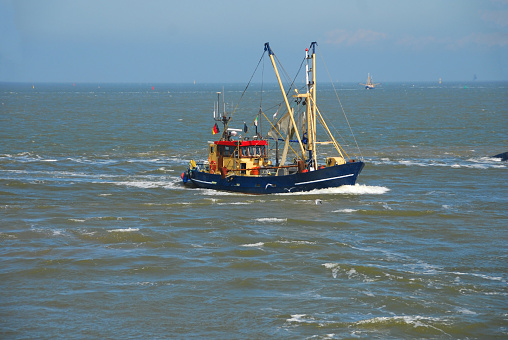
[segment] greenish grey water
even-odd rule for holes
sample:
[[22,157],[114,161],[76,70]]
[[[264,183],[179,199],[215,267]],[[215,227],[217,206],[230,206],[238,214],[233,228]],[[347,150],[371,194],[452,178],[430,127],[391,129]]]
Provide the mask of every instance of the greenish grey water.
[[[358,338],[506,338],[508,332],[507,283],[507,164],[489,156],[508,151],[508,83],[480,83],[436,85],[425,84],[386,84],[371,92],[351,83],[337,87],[366,164],[356,186],[298,194],[259,196],[231,194],[182,187],[180,176],[191,159],[204,159],[211,135],[213,102],[223,85],[155,85],[133,85],[29,84],[0,84],[0,336],[5,339],[48,338],[298,338],[327,339]],[[344,137],[342,114],[324,102],[336,96],[330,88],[322,87],[320,108]],[[248,93],[235,115],[240,128],[259,107],[257,95]],[[264,85],[263,104],[268,116],[274,114],[279,92],[275,87]],[[226,100],[234,105],[244,89],[243,85],[226,85]]]

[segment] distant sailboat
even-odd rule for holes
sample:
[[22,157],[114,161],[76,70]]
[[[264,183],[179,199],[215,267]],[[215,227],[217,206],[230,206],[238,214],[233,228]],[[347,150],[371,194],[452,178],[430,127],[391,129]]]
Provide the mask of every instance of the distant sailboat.
[[368,74],[368,78],[366,83],[365,84],[361,83],[359,84],[365,86],[365,89],[374,89],[376,85],[379,85],[379,83],[373,83],[373,80],[369,72]]

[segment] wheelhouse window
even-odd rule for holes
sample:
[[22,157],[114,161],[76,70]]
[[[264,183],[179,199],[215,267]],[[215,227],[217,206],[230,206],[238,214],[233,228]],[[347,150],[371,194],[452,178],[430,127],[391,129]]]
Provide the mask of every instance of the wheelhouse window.
[[[241,146],[241,147],[234,145],[218,145],[216,150],[220,156],[227,157],[234,157],[236,158],[240,157],[261,158],[266,157],[267,147],[266,145],[259,145]],[[214,151],[212,146],[210,149],[211,153]]]
[[252,158],[266,157],[266,150],[265,145],[254,145],[250,146],[247,146],[241,147],[241,153],[243,157],[254,157]]
[[238,151],[236,147],[234,146],[225,146],[219,145],[218,148],[219,154],[225,157],[229,157],[233,156],[234,157],[238,157]]

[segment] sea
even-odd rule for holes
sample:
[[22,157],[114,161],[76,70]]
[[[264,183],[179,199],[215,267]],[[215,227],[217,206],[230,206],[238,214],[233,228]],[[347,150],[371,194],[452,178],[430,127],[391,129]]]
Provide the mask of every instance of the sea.
[[[254,116],[261,111],[257,132],[265,135],[270,126],[266,119],[280,113],[281,93],[276,84],[235,84],[92,84],[0,83],[0,339],[504,339],[508,339],[508,162],[492,156],[508,151],[508,82],[470,82],[445,83],[385,83],[370,91],[355,83],[322,85],[317,99],[320,111],[350,157],[366,162],[356,185],[302,193],[266,195],[237,194],[185,187],[180,178],[191,160],[207,160],[208,142],[216,139],[212,132],[214,104],[220,91],[225,95],[219,106],[231,117],[230,128],[249,126],[246,136],[255,134]],[[329,154],[325,146],[317,160],[322,163]],[[270,141],[270,152],[274,155],[274,141]]]

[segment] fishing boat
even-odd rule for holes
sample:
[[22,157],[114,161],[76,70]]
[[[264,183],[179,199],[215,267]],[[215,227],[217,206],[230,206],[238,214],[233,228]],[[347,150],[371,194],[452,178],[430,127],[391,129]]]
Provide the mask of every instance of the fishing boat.
[[[264,47],[263,57],[268,56],[273,67],[283,99],[280,103],[281,117],[272,122],[260,107],[253,124],[256,130],[248,136],[249,129],[245,123],[243,129],[230,128],[233,113],[227,114],[223,100],[223,113],[219,112],[221,92],[217,92],[217,103],[214,107],[214,118],[213,135],[221,135],[216,141],[208,142],[208,159],[200,162],[191,159],[187,170],[181,176],[185,185],[209,189],[252,194],[268,194],[309,191],[355,184],[364,164],[363,160],[351,159],[334,137],[317,105],[316,76],[316,50],[317,42],[312,42],[309,48],[305,48],[306,83],[300,91],[295,87],[293,95],[288,95],[283,85],[275,59],[275,55],[268,42]],[[271,125],[266,137],[258,132],[258,119],[264,117]],[[322,144],[333,150],[333,155],[318,153],[318,149]],[[325,131],[329,140],[321,141],[317,138],[318,124],[320,132]],[[275,153],[275,162],[271,160],[270,155]],[[221,134],[218,123],[224,126]],[[317,158],[324,157],[321,164]],[[279,143],[283,150],[280,156]]]
[[373,80],[369,72],[368,75],[367,82],[365,84],[361,83],[359,84],[365,86],[365,89],[374,89],[376,85],[379,85],[379,83],[373,83]]

